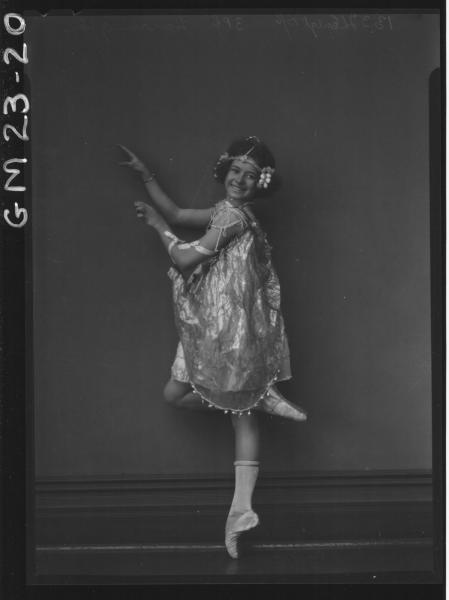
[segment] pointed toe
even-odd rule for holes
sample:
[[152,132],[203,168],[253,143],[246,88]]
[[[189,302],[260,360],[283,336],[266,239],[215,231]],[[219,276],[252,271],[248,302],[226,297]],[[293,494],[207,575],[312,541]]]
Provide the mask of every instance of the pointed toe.
[[284,398],[278,391],[273,388],[270,388],[269,393],[260,401],[259,409],[269,414],[297,421],[307,421],[307,413],[302,408],[291,403]]
[[238,541],[241,534],[255,527],[259,524],[259,516],[253,511],[249,511],[235,518],[231,515],[228,519],[225,530],[225,545],[228,553],[231,558],[236,559],[238,558]]

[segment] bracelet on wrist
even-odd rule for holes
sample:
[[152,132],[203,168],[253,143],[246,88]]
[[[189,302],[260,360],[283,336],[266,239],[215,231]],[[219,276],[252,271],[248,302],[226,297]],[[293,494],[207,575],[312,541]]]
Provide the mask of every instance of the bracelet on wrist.
[[145,184],[150,182],[154,179],[156,175],[155,173],[151,173],[149,176],[145,177],[144,177],[143,181]]

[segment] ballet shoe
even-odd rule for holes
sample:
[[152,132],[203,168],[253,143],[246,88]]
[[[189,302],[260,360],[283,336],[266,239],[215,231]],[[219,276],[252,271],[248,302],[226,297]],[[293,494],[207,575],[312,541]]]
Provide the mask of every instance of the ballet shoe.
[[234,515],[230,514],[227,521],[225,531],[225,545],[229,555],[234,559],[238,558],[238,539],[241,534],[255,527],[259,524],[259,517],[254,511],[250,510],[235,518]]
[[270,414],[298,421],[303,421],[307,420],[307,413],[301,408],[287,401],[274,387],[270,387],[267,395],[265,395],[257,406],[257,409]]

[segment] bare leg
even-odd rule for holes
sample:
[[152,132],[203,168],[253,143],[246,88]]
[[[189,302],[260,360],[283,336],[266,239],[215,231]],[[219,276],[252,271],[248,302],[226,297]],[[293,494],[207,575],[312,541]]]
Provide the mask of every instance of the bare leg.
[[244,413],[240,415],[232,415],[232,423],[234,428],[235,438],[235,460],[240,461],[240,460],[257,461],[259,457],[259,426],[256,414],[249,415]]
[[258,525],[259,519],[252,509],[252,496],[257,479],[259,468],[259,429],[256,415],[244,414],[240,416],[233,415],[232,419],[235,435],[235,490],[225,528],[225,542],[229,555],[233,558],[238,558],[237,542],[239,537],[243,532],[253,528]]
[[191,410],[206,410],[208,407],[202,400],[200,395],[194,392],[190,384],[171,379],[167,383],[164,389],[164,397],[167,403],[177,408],[187,408]]

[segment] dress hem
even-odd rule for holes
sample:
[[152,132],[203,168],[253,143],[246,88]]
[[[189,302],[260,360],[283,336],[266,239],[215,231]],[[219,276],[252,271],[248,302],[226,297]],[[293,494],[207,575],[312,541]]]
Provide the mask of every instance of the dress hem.
[[277,373],[270,381],[266,386],[264,390],[256,402],[248,408],[242,409],[234,409],[221,407],[207,399],[197,388],[193,382],[189,381],[188,382],[184,381],[181,383],[189,383],[192,387],[194,392],[200,396],[203,403],[208,405],[209,408],[214,408],[221,411],[226,414],[228,413],[241,415],[245,413],[249,415],[251,414],[251,410],[256,409],[262,400],[268,393],[269,388],[276,382],[286,381],[292,379],[292,375],[285,376],[279,379]]

